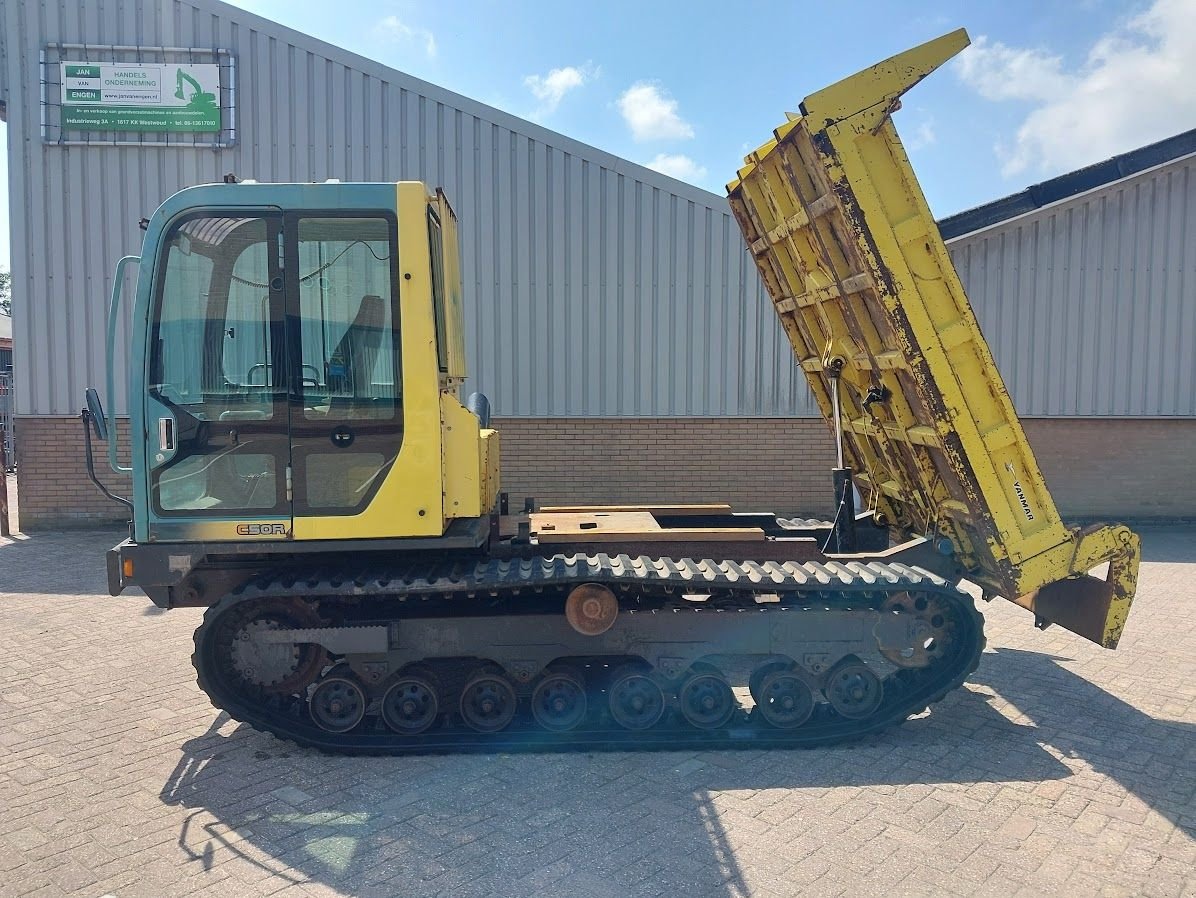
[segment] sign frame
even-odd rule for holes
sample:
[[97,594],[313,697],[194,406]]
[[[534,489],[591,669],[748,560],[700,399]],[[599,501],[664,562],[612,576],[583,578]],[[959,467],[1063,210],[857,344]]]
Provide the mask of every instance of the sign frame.
[[[58,146],[131,146],[223,149],[236,145],[238,136],[237,111],[236,56],[228,49],[135,46],[63,43],[47,43],[40,54],[41,84],[41,129],[43,144]],[[156,84],[134,84],[119,102],[106,103],[92,99],[76,104],[63,103],[69,81],[85,93],[96,84],[78,79],[113,66],[149,72],[156,68]],[[150,128],[146,124],[165,123],[171,118],[188,118],[205,122],[206,130],[194,130],[184,127]],[[92,114],[86,107],[95,105],[97,118],[108,117],[114,127],[101,126],[91,129],[73,124]],[[184,110],[198,97],[199,103],[188,112],[168,113],[167,109]],[[138,105],[136,101],[140,92],[156,101]],[[68,66],[89,69],[66,77]],[[122,114],[122,108],[133,114]]]
[[63,130],[86,131],[99,130],[144,133],[217,133],[222,130],[220,68],[216,63],[101,63],[64,60],[59,63],[61,95],[60,126]]

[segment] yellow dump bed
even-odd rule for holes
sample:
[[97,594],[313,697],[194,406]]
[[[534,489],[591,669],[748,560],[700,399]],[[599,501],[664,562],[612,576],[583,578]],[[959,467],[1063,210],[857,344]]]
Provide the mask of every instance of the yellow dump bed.
[[[827,419],[832,420],[832,375],[838,374],[845,450],[863,495],[879,517],[907,535],[949,539],[972,578],[991,595],[1001,595],[1036,612],[1040,623],[1056,622],[1106,647],[1116,646],[1134,593],[1139,556],[1138,537],[1124,526],[1069,528],[1062,522],[891,119],[902,94],[969,43],[962,29],[907,51],[809,96],[765,144],[749,156],[728,189],[731,205],[797,358]],[[1103,579],[1087,573],[1111,561]]]

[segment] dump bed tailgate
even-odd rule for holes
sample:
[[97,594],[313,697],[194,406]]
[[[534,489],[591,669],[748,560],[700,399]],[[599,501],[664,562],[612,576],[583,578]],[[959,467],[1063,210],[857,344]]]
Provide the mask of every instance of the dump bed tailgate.
[[[845,451],[876,514],[905,534],[948,538],[970,576],[988,590],[1034,610],[1042,622],[1055,621],[1103,645],[1115,647],[1136,585],[1138,538],[1124,526],[1067,528],[1060,517],[892,122],[902,94],[969,43],[962,29],[897,56],[811,95],[747,161],[728,190],[732,207],[786,333],[824,415],[830,420],[836,381],[841,402]],[[1086,575],[1105,561],[1112,562],[1104,579]]]

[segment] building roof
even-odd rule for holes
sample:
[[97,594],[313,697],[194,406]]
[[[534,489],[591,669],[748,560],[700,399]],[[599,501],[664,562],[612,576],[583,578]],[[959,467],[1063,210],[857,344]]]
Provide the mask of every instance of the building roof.
[[943,240],[950,240],[1011,219],[1050,204],[1123,179],[1190,154],[1196,153],[1196,128],[1177,135],[1031,186],[1017,193],[941,219],[938,223]]
[[12,326],[12,320],[10,317],[0,313],[0,340],[6,340],[11,341],[13,331]]

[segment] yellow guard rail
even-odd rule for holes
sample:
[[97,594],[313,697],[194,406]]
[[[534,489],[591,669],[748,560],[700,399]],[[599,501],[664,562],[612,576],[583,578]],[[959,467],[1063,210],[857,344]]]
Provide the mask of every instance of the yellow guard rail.
[[[893,57],[807,97],[767,143],[748,156],[728,191],[732,208],[795,353],[825,417],[832,421],[832,380],[838,379],[845,453],[876,516],[907,536],[948,537],[968,574],[990,596],[999,594],[1034,612],[1040,624],[1053,622],[1109,648],[1116,647],[1135,591],[1140,551],[1138,536],[1122,525],[1069,528],[1063,524],[890,117],[906,91],[970,43],[962,28]],[[1104,577],[1089,574],[1107,561]]]

